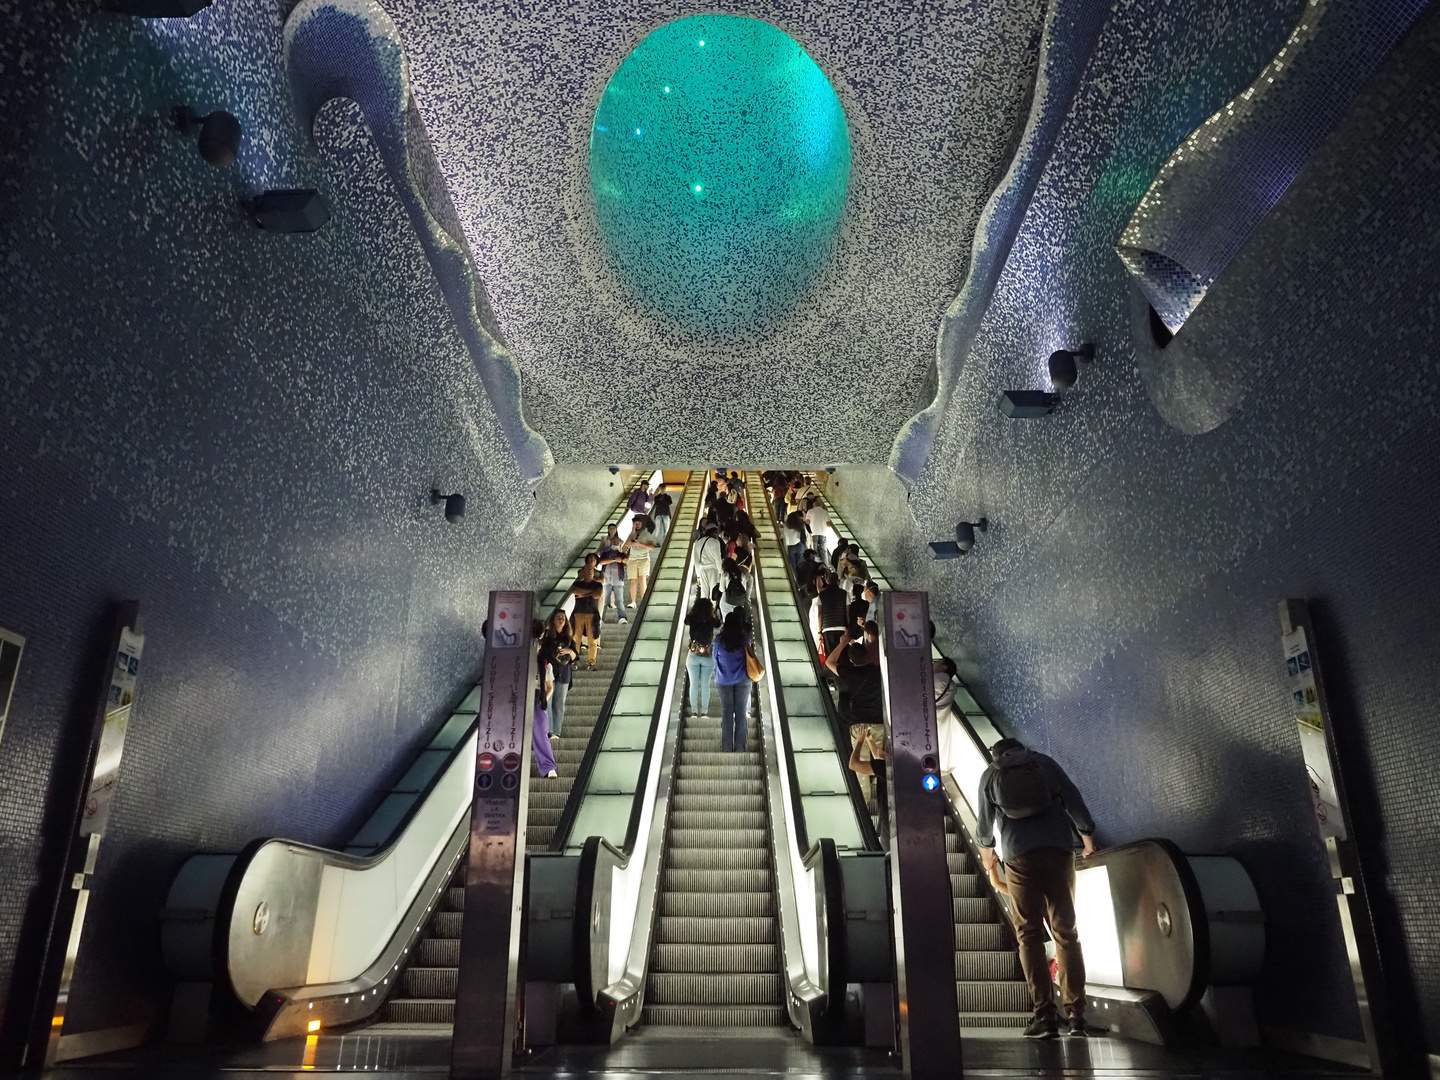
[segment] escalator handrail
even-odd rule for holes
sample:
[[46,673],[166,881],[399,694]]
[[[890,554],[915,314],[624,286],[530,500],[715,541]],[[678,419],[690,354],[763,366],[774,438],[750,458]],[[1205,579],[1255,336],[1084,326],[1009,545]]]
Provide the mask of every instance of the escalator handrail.
[[[673,520],[655,562],[657,582],[652,582],[634,612],[633,629],[622,648],[610,686],[600,708],[596,723],[583,755],[548,850],[555,852],[563,852],[584,798],[607,731],[615,703],[623,684],[624,673],[628,665],[652,596],[655,592],[659,574],[677,529]],[[657,691],[657,699],[639,775],[646,775],[650,763],[661,702]],[[632,809],[623,850],[627,856],[633,851],[641,810],[637,799]],[[676,620],[681,619],[686,597],[677,593]],[[669,663],[668,653],[665,666],[661,669],[660,686],[664,683]],[[685,489],[689,489],[691,478],[687,477]],[[672,637],[676,627],[672,624]]]
[[[809,632],[809,623],[801,601],[801,593],[788,557],[780,524],[775,518],[773,501],[766,498],[766,511],[785,569],[786,577],[802,628],[802,636],[815,671],[823,709],[831,728],[849,796],[860,827],[864,850],[878,851],[883,849],[857,776],[848,766],[852,751],[848,726],[840,716],[827,687],[826,676],[829,672],[820,661],[818,650]],[[793,762],[793,747],[782,697],[780,708],[784,720],[793,795],[799,807],[800,794]],[[808,833],[803,827],[803,812],[798,827],[802,843],[808,840]]]

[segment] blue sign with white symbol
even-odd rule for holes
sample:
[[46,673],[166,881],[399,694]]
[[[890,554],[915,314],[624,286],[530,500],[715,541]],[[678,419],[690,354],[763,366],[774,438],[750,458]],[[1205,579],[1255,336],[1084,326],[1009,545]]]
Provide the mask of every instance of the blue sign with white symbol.
[[938,778],[935,774],[926,774],[922,781],[922,785],[926,791],[935,791],[939,786],[940,782]]

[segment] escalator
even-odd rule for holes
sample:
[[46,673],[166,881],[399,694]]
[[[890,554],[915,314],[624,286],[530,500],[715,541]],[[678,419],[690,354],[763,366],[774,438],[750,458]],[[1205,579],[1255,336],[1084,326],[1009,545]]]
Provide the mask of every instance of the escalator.
[[[531,777],[524,845],[528,854],[549,851],[578,777],[593,765],[596,755],[587,756],[603,714],[606,722],[623,696],[626,680],[640,677],[635,646],[644,626],[663,620],[677,590],[665,586],[675,578],[674,562],[684,563],[687,545],[684,541],[670,542],[678,530],[672,529],[652,559],[653,574],[647,592],[624,625],[607,612],[602,612],[601,646],[594,669],[576,663],[561,737],[552,741],[558,777]],[[415,1030],[417,1025],[437,1025],[437,1034],[453,1025],[464,905],[464,866],[460,865],[429,921],[412,960],[401,972],[399,989],[386,1001],[372,1030],[395,1030],[389,1024]],[[558,586],[541,600],[540,618],[566,603],[570,585]],[[623,505],[607,524],[625,523]],[[686,500],[683,496],[676,514],[685,512]],[[597,535],[597,543],[605,537],[604,528]]]
[[[952,812],[946,820],[946,847],[952,894],[957,995],[962,1028],[1021,1029],[1029,1022],[1031,1008],[1029,992],[1020,969],[1014,934],[961,824]],[[822,489],[820,497],[837,537],[858,547],[872,580],[884,591],[892,588],[868,551],[857,540]],[[878,782],[873,776],[863,781],[867,818],[874,828],[880,828],[877,802]],[[822,800],[834,779],[810,780],[804,800],[808,805]],[[763,541],[780,548],[780,526],[770,505],[763,518],[772,526]],[[801,753],[828,749],[820,736],[805,744],[802,737]],[[790,580],[792,600],[799,597],[793,577],[783,565],[777,568]],[[797,756],[798,772],[806,776],[808,756]],[[807,656],[818,668],[819,660],[811,644]],[[816,680],[828,698],[828,683]],[[803,619],[807,641],[810,632]]]
[[775,886],[772,871],[759,724],[748,725],[747,746],[743,752],[722,752],[719,717],[690,716],[682,722],[660,896],[660,914],[641,1022],[649,1026],[742,1027],[780,1026],[787,1023],[777,939]]

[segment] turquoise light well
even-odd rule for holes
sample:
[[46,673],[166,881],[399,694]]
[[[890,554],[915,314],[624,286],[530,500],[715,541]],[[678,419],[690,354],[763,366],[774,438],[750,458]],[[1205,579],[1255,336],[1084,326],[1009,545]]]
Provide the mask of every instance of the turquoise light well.
[[655,30],[626,58],[605,89],[595,114],[588,163],[600,230],[621,277],[649,307],[692,331],[720,337],[760,326],[791,308],[831,253],[849,185],[851,150],[844,112],[826,76],[795,40],[768,22],[739,16],[709,15],[679,19]]

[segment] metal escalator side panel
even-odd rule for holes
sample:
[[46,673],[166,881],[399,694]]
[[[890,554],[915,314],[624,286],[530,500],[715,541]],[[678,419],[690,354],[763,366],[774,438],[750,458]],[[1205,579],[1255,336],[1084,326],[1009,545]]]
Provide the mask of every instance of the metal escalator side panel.
[[[792,1023],[810,1042],[815,1040],[817,1020],[827,1008],[827,997],[820,984],[823,962],[820,953],[818,904],[825,899],[817,890],[814,871],[806,869],[803,828],[789,745],[781,730],[782,707],[777,687],[779,668],[771,637],[768,604],[762,561],[757,549],[755,570],[754,629],[756,653],[766,658],[768,670],[759,687],[761,741],[763,750],[768,833],[775,887],[786,1009]],[[751,476],[746,483],[751,507],[767,501],[757,478]]]

